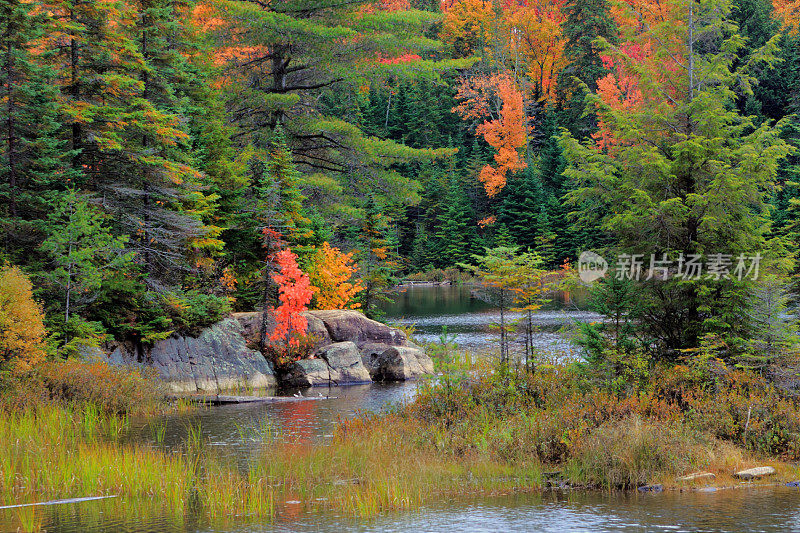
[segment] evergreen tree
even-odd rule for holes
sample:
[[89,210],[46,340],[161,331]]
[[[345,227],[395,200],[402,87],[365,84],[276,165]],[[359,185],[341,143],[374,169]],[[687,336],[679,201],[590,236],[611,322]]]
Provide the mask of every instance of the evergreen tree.
[[368,317],[373,318],[381,315],[377,304],[387,299],[386,294],[396,283],[396,276],[400,266],[389,236],[390,230],[387,218],[380,207],[374,199],[369,198],[364,208],[364,216],[360,233],[359,251],[357,255],[359,262],[359,272],[363,289],[359,294],[358,300],[361,308]]
[[[641,35],[632,37],[629,47],[639,42],[684,43],[677,51],[687,62],[668,63],[676,60],[674,53],[665,64],[665,49],[635,60],[610,49],[618,69],[592,99],[604,125],[594,147],[581,144],[566,134],[563,142],[570,165],[565,173],[580,186],[570,194],[574,202],[598,206],[582,214],[589,219],[600,214],[604,229],[618,236],[620,251],[659,257],[666,253],[674,261],[704,253],[707,260],[715,254],[728,254],[734,259],[728,278],[686,275],[679,277],[673,267],[671,279],[648,283],[644,323],[647,330],[655,333],[665,352],[696,346],[706,333],[724,335],[731,350],[739,349],[748,325],[740,310],[747,304],[748,277],[733,275],[737,257],[770,256],[772,244],[766,240],[768,190],[774,185],[779,162],[790,150],[770,125],[755,126],[752,119],[741,115],[734,107],[736,90],[753,82],[743,68],[736,69],[736,53],[744,44],[726,9],[717,2],[671,3],[668,20],[651,24]],[[617,92],[621,84],[635,83],[638,93],[625,101],[626,94]],[[775,61],[770,42],[757,55],[769,65]]]
[[41,248],[47,255],[48,270],[41,276],[50,288],[51,311],[56,311],[63,320],[55,320],[65,332],[75,331],[76,327],[82,320],[80,316],[87,305],[96,299],[105,279],[110,272],[122,268],[132,257],[123,253],[126,237],[112,237],[102,214],[78,195],[74,189],[70,189],[48,217],[49,233]]
[[596,39],[601,38],[614,45],[618,40],[618,30],[610,12],[611,6],[609,0],[569,0],[564,4],[563,11],[566,17],[562,25],[562,30],[566,40],[564,51],[568,64],[560,73],[558,81],[558,93],[564,113],[564,123],[574,136],[581,139],[585,138],[596,130],[596,117],[591,113],[583,117],[586,107],[584,101],[585,93],[580,84],[585,84],[590,92],[597,90],[597,81],[609,72],[604,66],[598,49],[594,43]]
[[0,121],[0,227],[4,237],[0,245],[6,258],[18,263],[27,263],[32,260],[31,251],[37,247],[43,237],[44,226],[42,220],[66,182],[75,177],[68,169],[65,161],[71,155],[58,137],[59,119],[58,91],[54,85],[55,73],[51,63],[52,54],[34,51],[40,41],[53,27],[49,18],[38,5],[16,0],[3,0],[0,4]]
[[266,171],[269,182],[277,189],[279,202],[278,215],[278,220],[274,221],[278,226],[292,249],[299,257],[301,266],[306,266],[313,251],[313,245],[317,244],[314,239],[314,234],[311,228],[312,222],[305,213],[303,202],[305,198],[300,191],[299,184],[300,176],[292,160],[292,156],[282,129],[279,127],[276,131],[273,139]]
[[480,250],[477,232],[477,224],[468,199],[464,193],[463,186],[455,177],[451,177],[448,193],[445,199],[444,211],[441,216],[438,231],[436,235],[439,247],[439,251],[437,264],[447,267],[462,262],[467,262],[472,255]]

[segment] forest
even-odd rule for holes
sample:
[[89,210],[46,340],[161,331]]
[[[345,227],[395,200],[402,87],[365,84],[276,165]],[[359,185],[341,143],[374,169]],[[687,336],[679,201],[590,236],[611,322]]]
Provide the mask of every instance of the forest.
[[[319,531],[392,528],[455,510],[446,527],[477,517],[484,532],[489,508],[524,518],[522,532],[538,520],[520,503],[548,491],[581,490],[544,502],[543,523],[574,515],[580,530],[613,514],[612,529],[647,518],[662,530],[668,506],[681,530],[773,530],[784,516],[796,528],[796,491],[800,484],[800,341],[797,316],[800,263],[800,0],[0,0],[0,450],[0,529],[15,531],[192,531],[261,529],[277,517]],[[468,324],[485,342],[482,351],[443,331],[432,334],[385,312],[413,282],[422,282],[443,324]],[[617,491],[671,491],[665,500],[629,498]],[[443,310],[443,292],[456,295],[458,314]],[[702,494],[733,486],[767,490]],[[558,353],[541,348],[555,337]]]
[[[789,302],[797,271],[796,242],[799,233],[800,53],[797,2],[778,0],[623,1],[593,0],[384,0],[379,2],[327,0],[64,0],[3,0],[1,49],[0,258],[5,262],[2,295],[8,301],[32,291],[28,322],[5,317],[19,332],[2,350],[10,360],[48,336],[46,352],[69,356],[82,344],[98,344],[112,338],[151,343],[177,332],[195,332],[230,312],[287,306],[361,309],[372,317],[382,296],[401,279],[457,279],[489,249],[534,254],[540,269],[570,271],[583,251],[662,257],[759,254],[760,279],[723,277],[602,284],[616,313],[639,329],[638,339],[668,357],[705,343],[724,345],[725,356],[763,364],[767,355],[752,343],[787,345],[789,332],[778,316]],[[589,345],[609,335],[586,332]]]

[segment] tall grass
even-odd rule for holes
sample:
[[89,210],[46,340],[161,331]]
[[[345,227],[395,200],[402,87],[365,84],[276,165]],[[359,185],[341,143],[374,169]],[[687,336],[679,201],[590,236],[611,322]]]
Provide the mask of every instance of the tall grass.
[[[743,406],[766,401],[755,393],[754,382],[738,380],[722,386],[721,401],[710,405],[711,397],[685,394],[677,401],[670,393],[676,382],[661,375],[652,388],[627,396],[614,395],[592,385],[568,367],[542,366],[535,375],[459,360],[450,352],[439,357],[452,371],[423,385],[414,402],[383,413],[367,415],[340,424],[331,440],[323,444],[299,443],[278,434],[266,421],[254,430],[239,429],[240,436],[256,449],[249,465],[237,464],[209,447],[200,426],[191,427],[183,444],[175,449],[164,449],[165,422],[152,422],[155,446],[126,444],[122,439],[130,411],[105,402],[52,400],[0,414],[0,493],[3,503],[23,503],[74,497],[118,495],[130,501],[157,501],[177,520],[196,512],[213,522],[275,517],[292,500],[309,509],[324,508],[352,516],[369,517],[385,511],[411,508],[435,497],[542,490],[544,471],[560,470],[562,479],[575,487],[630,488],[702,469],[727,474],[740,467],[753,466],[757,457],[731,442],[742,440],[736,428]],[[789,426],[795,407],[774,402],[781,410],[767,415],[753,409],[749,439],[782,434],[778,429]],[[35,529],[41,522],[37,511],[18,511],[20,529]],[[799,471],[771,462],[787,475],[796,476]],[[787,454],[796,449],[782,441]],[[725,424],[713,426],[713,416]],[[681,411],[690,405],[690,416]]]

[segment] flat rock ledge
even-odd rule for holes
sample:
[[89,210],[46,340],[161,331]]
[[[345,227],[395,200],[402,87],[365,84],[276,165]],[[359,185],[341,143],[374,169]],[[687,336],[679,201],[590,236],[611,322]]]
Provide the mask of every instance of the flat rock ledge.
[[172,393],[183,393],[214,392],[240,389],[260,389],[277,386],[277,381],[273,367],[260,352],[250,349],[246,345],[242,327],[236,319],[227,318],[202,331],[197,337],[173,335],[150,346],[126,342],[108,345],[106,351],[96,351],[87,355],[98,356],[113,364],[154,369]]
[[775,474],[776,472],[775,468],[768,466],[763,466],[744,470],[734,473],[734,477],[738,478],[745,481],[756,479],[767,476]]
[[87,358],[99,358],[113,364],[154,369],[172,394],[213,393],[269,388],[281,385],[296,387],[323,386],[413,379],[433,372],[433,363],[423,350],[409,341],[404,332],[367,318],[359,312],[350,310],[328,310],[304,312],[308,322],[308,332],[316,338],[314,354],[309,358],[295,362],[285,373],[277,375],[272,365],[259,351],[251,348],[256,345],[262,319],[261,312],[236,313],[204,330],[197,337],[175,335],[149,346],[140,343],[120,342],[109,344],[104,350],[87,348],[83,355]]
[[676,482],[682,483],[693,482],[705,482],[714,481],[716,478],[715,474],[708,472],[697,472],[676,478]]

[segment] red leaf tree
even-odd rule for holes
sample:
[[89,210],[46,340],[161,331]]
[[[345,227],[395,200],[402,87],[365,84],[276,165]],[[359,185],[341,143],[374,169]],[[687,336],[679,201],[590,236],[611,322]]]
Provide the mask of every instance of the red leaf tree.
[[291,348],[296,348],[300,346],[299,336],[305,334],[307,327],[307,320],[301,314],[307,307],[311,300],[314,290],[311,285],[308,275],[301,271],[297,263],[297,256],[288,248],[275,253],[275,260],[278,270],[271,275],[278,287],[278,298],[281,304],[271,310],[277,324],[269,337],[272,342],[279,341],[285,343],[288,353]]

